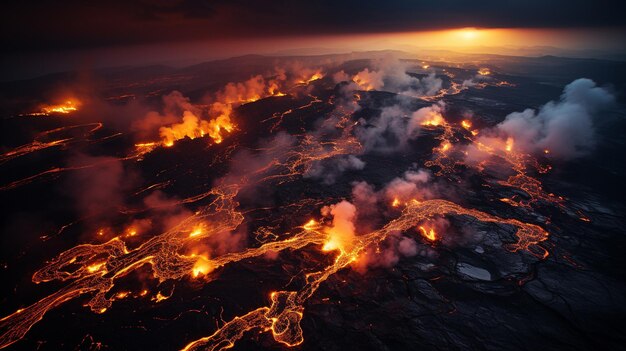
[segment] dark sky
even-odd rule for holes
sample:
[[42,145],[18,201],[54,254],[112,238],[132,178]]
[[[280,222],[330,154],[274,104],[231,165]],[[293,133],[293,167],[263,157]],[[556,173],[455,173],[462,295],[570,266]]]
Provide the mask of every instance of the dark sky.
[[63,1],[41,0],[14,0],[11,5],[4,4],[1,13],[3,54],[49,50],[79,49],[137,44],[241,38],[309,35],[334,34],[371,33],[469,27],[504,28],[544,28],[621,27],[625,26],[624,14],[618,1],[612,0],[439,0],[427,1],[391,0],[377,1],[355,0],[332,0],[310,1],[286,0],[257,1],[245,0],[160,0],[156,1],[138,0],[77,0]]

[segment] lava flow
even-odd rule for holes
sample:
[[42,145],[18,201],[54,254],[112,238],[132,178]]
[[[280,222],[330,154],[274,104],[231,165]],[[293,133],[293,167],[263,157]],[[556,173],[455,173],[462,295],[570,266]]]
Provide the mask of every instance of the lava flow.
[[[366,248],[382,241],[394,232],[402,232],[414,228],[417,223],[437,215],[469,216],[479,221],[516,226],[518,242],[510,246],[512,250],[536,248],[538,255],[545,257],[548,252],[537,244],[548,238],[548,233],[540,227],[511,219],[503,219],[475,210],[467,209],[445,200],[432,200],[422,202],[412,201],[407,204],[400,217],[393,220],[380,229],[354,238],[350,245],[329,245],[326,241],[322,247],[337,253],[333,264],[318,272],[305,274],[304,285],[298,291],[277,291],[270,294],[270,305],[259,308],[237,317],[228,322],[211,335],[194,341],[185,346],[182,350],[223,350],[231,347],[247,332],[258,329],[262,332],[270,332],[276,341],[290,347],[301,344],[304,340],[300,323],[304,314],[304,304],[316,291],[322,283],[334,274],[356,261]],[[300,233],[285,241],[273,244],[275,249],[279,250],[284,248],[303,247],[310,244],[318,244],[325,234],[321,228],[308,224],[302,228],[307,235]],[[433,229],[424,235],[431,241],[436,239]],[[265,253],[262,246],[257,254]],[[425,233],[426,228],[420,227]],[[245,257],[251,257],[248,252]]]
[[[366,248],[385,239],[392,232],[407,231],[423,221],[439,215],[470,216],[480,221],[498,223],[517,227],[518,242],[511,245],[511,250],[531,249],[543,258],[548,253],[537,244],[547,239],[548,233],[538,226],[511,219],[503,219],[478,211],[464,208],[446,200],[411,201],[406,204],[401,216],[391,221],[381,229],[356,237],[348,243],[327,244],[332,232],[313,221],[308,222],[287,239],[269,242],[257,247],[210,258],[187,254],[182,251],[187,244],[199,241],[216,234],[235,230],[244,220],[233,199],[242,185],[225,185],[213,189],[202,196],[211,199],[210,204],[197,211],[172,229],[148,240],[135,249],[129,250],[122,239],[117,237],[98,245],[86,244],[77,246],[60,254],[56,259],[33,275],[33,282],[40,283],[54,280],[71,282],[51,295],[0,320],[0,347],[5,347],[19,340],[50,310],[70,300],[86,294],[92,295],[87,305],[96,313],[103,313],[111,306],[113,299],[105,296],[112,289],[117,279],[144,265],[150,265],[153,276],[161,281],[205,274],[218,267],[244,259],[262,256],[270,251],[277,252],[287,249],[296,250],[309,245],[317,245],[337,254],[333,264],[322,271],[305,275],[305,285],[298,291],[279,291],[271,294],[271,305],[254,310],[225,324],[212,335],[190,343],[184,349],[223,349],[229,347],[247,331],[256,328],[271,332],[275,340],[289,346],[294,346],[304,341],[299,323],[303,316],[303,305],[326,279],[356,260]],[[290,178],[305,171],[310,163],[329,156],[324,146],[305,137],[301,149],[286,153],[284,164],[271,162],[264,170],[276,167],[284,168],[287,172],[278,176]],[[332,144],[330,155],[352,151],[351,147],[344,149]],[[430,232],[425,236],[430,240],[435,240],[434,232]],[[276,176],[265,176],[262,180],[276,179]]]
[[[347,219],[339,216],[339,206],[351,208],[351,204],[345,200],[331,207],[322,207],[322,213],[333,218],[332,222],[312,219],[302,225],[283,231],[264,228],[258,232],[264,238],[260,245],[222,253],[198,254],[189,248],[225,233],[233,233],[245,220],[245,214],[239,207],[237,196],[245,189],[264,183],[277,187],[307,176],[322,162],[336,158],[360,155],[366,152],[354,130],[361,125],[353,117],[360,100],[360,94],[348,94],[353,100],[346,104],[336,103],[333,96],[327,103],[334,108],[321,123],[318,131],[292,135],[278,134],[276,142],[251,151],[268,156],[242,176],[225,176],[208,191],[177,201],[177,205],[207,202],[166,232],[148,238],[132,249],[125,240],[136,235],[134,228],[101,244],[81,244],[63,252],[33,275],[32,281],[37,284],[53,281],[66,282],[65,286],[29,306],[22,308],[0,320],[0,349],[20,340],[49,311],[71,300],[87,295],[89,299],[86,305],[95,313],[105,313],[116,300],[128,296],[128,291],[109,295],[118,280],[141,267],[150,267],[152,277],[160,281],[204,278],[205,285],[218,278],[212,273],[222,266],[279,252],[315,248],[323,255],[333,255],[331,263],[321,270],[298,277],[302,283],[300,289],[271,292],[268,306],[260,307],[227,322],[210,335],[188,343],[182,350],[220,350],[232,347],[248,331],[270,332],[275,341],[288,346],[296,346],[305,341],[300,323],[304,315],[306,303],[324,282],[342,269],[351,267],[370,249],[398,233],[408,233],[426,245],[436,247],[447,234],[428,223],[436,218],[447,217],[456,218],[470,226],[477,222],[515,228],[516,241],[505,246],[511,252],[526,250],[540,260],[548,257],[548,251],[540,244],[548,238],[548,232],[539,226],[465,207],[443,199],[394,199],[391,205],[397,217],[389,217],[376,229],[357,234],[354,211]],[[216,99],[207,110],[189,104],[183,113],[182,122],[160,127],[161,142],[136,143],[137,151],[124,159],[135,159],[159,146],[173,146],[178,139],[210,136],[214,143],[221,143],[226,134],[235,130],[232,107],[270,96],[283,96],[279,89],[286,80],[273,79],[268,82],[258,75],[245,83],[230,84],[218,93]],[[533,198],[551,198],[544,194],[539,181],[526,175],[526,167],[533,160],[530,156],[516,152],[513,139],[488,146],[476,137],[480,134],[467,119],[458,125],[447,122],[443,115],[443,105],[435,104],[420,122],[422,129],[443,131],[434,139],[439,141],[425,166],[439,168],[435,176],[451,175],[459,163],[461,141],[492,157],[499,157],[506,161],[517,174],[500,183],[524,190]],[[311,100],[302,106],[293,108],[262,121],[273,120],[272,131],[281,126],[287,114],[308,109],[324,101],[309,93]],[[7,160],[34,150],[66,143],[72,139],[62,139],[50,144],[33,144],[4,155]],[[295,82],[296,86],[310,83],[324,77],[319,70]],[[172,182],[163,181],[137,191],[136,195],[155,188],[166,187]],[[364,90],[372,89],[364,76],[352,78]],[[308,199],[300,199],[288,205],[299,207]],[[158,302],[168,298],[159,292],[153,299]],[[129,215],[143,211],[130,209],[119,212]],[[213,118],[205,121],[198,117],[204,114]]]

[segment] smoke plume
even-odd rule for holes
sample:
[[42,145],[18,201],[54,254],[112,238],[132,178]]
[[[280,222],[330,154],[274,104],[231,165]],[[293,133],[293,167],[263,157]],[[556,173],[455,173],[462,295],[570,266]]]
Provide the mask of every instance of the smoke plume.
[[614,95],[604,88],[596,86],[595,82],[589,79],[583,78],[574,81],[566,86],[560,100],[549,102],[538,110],[529,109],[509,114],[502,123],[497,126],[498,131],[514,138],[515,147],[530,153],[548,151],[552,156],[564,159],[569,159],[581,156],[593,149],[595,142],[594,120],[598,117],[601,112],[611,106],[615,99]]

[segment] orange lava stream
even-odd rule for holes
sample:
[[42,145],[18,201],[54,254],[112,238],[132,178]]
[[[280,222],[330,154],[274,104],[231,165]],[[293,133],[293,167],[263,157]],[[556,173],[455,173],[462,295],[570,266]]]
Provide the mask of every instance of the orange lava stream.
[[[258,246],[213,257],[189,254],[185,251],[189,246],[215,235],[236,230],[244,221],[235,198],[242,188],[259,182],[274,181],[280,184],[307,173],[314,163],[334,156],[358,154],[363,150],[353,133],[354,124],[350,111],[338,111],[331,120],[342,135],[332,140],[326,140],[313,134],[300,135],[298,145],[266,150],[277,156],[238,184],[219,184],[207,192],[181,200],[179,204],[209,199],[209,204],[205,205],[170,230],[150,238],[137,247],[129,250],[121,238],[117,237],[101,244],[81,244],[61,253],[51,262],[36,272],[31,279],[36,283],[55,281],[69,282],[66,286],[34,303],[0,319],[0,349],[19,341],[49,311],[70,300],[89,294],[87,305],[94,313],[103,313],[111,306],[113,301],[126,295],[106,297],[118,279],[145,265],[151,268],[152,276],[160,281],[173,280],[206,275],[217,268],[236,262],[286,250],[299,250],[311,244],[335,256],[334,262],[322,270],[304,275],[304,285],[296,291],[279,291],[270,293],[270,304],[251,311],[226,323],[209,336],[190,342],[182,350],[222,350],[232,347],[247,331],[258,330],[270,333],[276,341],[287,346],[296,346],[304,341],[300,323],[303,317],[306,301],[314,295],[321,284],[340,270],[349,267],[366,249],[383,241],[392,233],[407,231],[437,216],[470,217],[477,221],[516,227],[517,241],[506,247],[513,252],[526,250],[540,259],[547,258],[548,252],[539,244],[548,239],[548,233],[541,227],[514,219],[501,218],[478,210],[468,209],[447,200],[408,201],[399,216],[377,230],[355,237],[349,245],[337,244],[329,245],[331,230],[313,220],[291,231],[287,238],[266,228],[262,236],[273,239]],[[525,175],[527,157],[516,153],[496,150],[476,142],[477,147],[505,159],[518,174],[502,183],[528,191],[530,196],[542,190],[538,181]],[[455,165],[445,161],[455,140],[453,127],[443,119],[426,125],[441,127],[445,131],[437,138],[442,142],[433,150],[434,158],[428,166],[438,166],[443,174],[452,172]],[[138,145],[139,152],[126,158],[137,159],[157,145],[147,143]],[[422,236],[430,242],[439,239],[433,229],[422,227]],[[316,79],[314,75],[300,84],[307,84]],[[57,168],[46,172],[55,173],[66,169]],[[157,302],[168,297],[161,295],[156,297]],[[162,185],[155,184],[137,193]],[[140,210],[129,210],[125,213],[134,213]],[[308,106],[317,101],[316,97]]]
[[[516,173],[505,180],[499,180],[498,184],[524,191],[528,195],[529,199],[517,197],[499,199],[503,202],[518,207],[530,208],[540,200],[563,208],[564,198],[545,191],[541,182],[528,174],[532,167],[540,173],[547,173],[552,167],[542,165],[532,156],[519,151],[515,148],[513,139],[509,138],[503,141],[488,145],[475,138],[480,132],[476,129],[471,129],[471,122],[463,120],[457,129],[469,131],[466,137],[476,149],[489,155],[491,159],[486,160],[477,165],[477,169],[481,171],[494,162],[493,158],[503,160]],[[428,128],[442,128],[444,132],[434,138],[440,141],[439,145],[432,149],[432,158],[424,163],[426,167],[435,167],[439,169],[434,173],[438,176],[451,175],[457,165],[464,165],[464,163],[456,157],[454,146],[459,140],[455,136],[455,128],[443,118],[424,121],[421,127]]]
[[440,169],[434,174],[441,176],[453,173],[455,166],[459,163],[449,156],[452,151],[452,146],[454,142],[458,141],[454,136],[454,131],[452,126],[442,117],[434,125],[431,121],[427,121],[421,124],[424,127],[429,128],[438,127],[443,128],[443,133],[434,138],[440,141],[440,144],[432,149],[432,159],[425,162],[425,166],[430,167],[437,167]]
[[[539,180],[528,175],[530,165],[540,173],[545,173],[550,170],[550,166],[543,166],[539,164],[537,160],[530,155],[515,150],[513,139],[509,138],[505,142],[504,147],[496,148],[477,141],[473,143],[478,149],[490,155],[502,159],[508,163],[516,174],[508,177],[507,179],[498,181],[498,184],[522,190],[529,196],[529,200],[517,197],[500,199],[504,202],[514,206],[528,208],[539,201],[543,201],[557,206],[562,209],[564,205],[564,199],[551,193],[547,193],[543,188],[542,184]],[[489,161],[480,165],[481,168],[486,166]]]
[[15,158],[23,156],[44,149],[57,146],[65,146],[76,140],[76,137],[68,137],[50,141],[45,141],[52,136],[76,129],[85,128],[89,128],[83,133],[82,137],[87,137],[103,127],[103,123],[88,123],[90,124],[85,124],[69,126],[57,128],[39,133],[35,138],[33,142],[15,148],[0,155],[0,165]]
[[[301,344],[304,340],[300,322],[303,318],[305,302],[314,295],[319,286],[331,276],[356,261],[366,248],[382,241],[393,232],[406,231],[416,226],[420,222],[438,215],[468,216],[485,223],[496,223],[510,225],[517,228],[518,242],[509,246],[512,251],[526,249],[541,258],[547,257],[547,251],[538,244],[548,238],[548,233],[537,225],[524,223],[514,219],[503,219],[477,210],[467,209],[446,200],[429,200],[424,202],[412,201],[408,203],[399,217],[391,221],[381,229],[356,237],[355,242],[349,247],[338,247],[334,263],[323,270],[305,275],[305,285],[297,291],[278,291],[270,294],[271,305],[255,309],[242,316],[236,317],[225,324],[211,335],[191,342],[184,347],[182,351],[201,350],[223,350],[231,347],[247,332],[258,328],[262,332],[270,332],[276,341],[290,347]],[[306,232],[287,240],[290,248],[298,246],[303,247],[310,244],[319,244],[323,233],[309,222],[304,228]],[[277,242],[275,249],[283,248]],[[251,256],[249,252],[246,258]]]
[[[236,205],[233,200],[237,189],[232,187],[214,188],[208,193],[215,198],[210,204],[195,213],[170,230],[148,240],[134,250],[128,250],[124,242],[116,237],[105,243],[96,245],[88,244],[79,245],[62,253],[54,260],[33,275],[33,282],[40,283],[55,280],[72,282],[58,291],[0,320],[0,348],[6,347],[22,338],[34,324],[40,320],[46,312],[70,300],[87,293],[94,294],[87,304],[95,313],[103,313],[111,306],[112,300],[104,296],[114,285],[115,280],[127,274],[131,271],[145,264],[150,264],[154,277],[162,281],[170,279],[179,279],[191,272],[199,258],[180,253],[185,244],[205,238],[217,233],[233,230],[243,221],[243,216],[233,209]],[[191,230],[201,222],[206,224],[206,230],[197,235],[189,236]]]
[[81,104],[81,102],[77,100],[73,99],[68,99],[64,103],[53,105],[42,105],[40,111],[22,114],[19,116],[49,116],[53,114],[69,114],[77,111]]

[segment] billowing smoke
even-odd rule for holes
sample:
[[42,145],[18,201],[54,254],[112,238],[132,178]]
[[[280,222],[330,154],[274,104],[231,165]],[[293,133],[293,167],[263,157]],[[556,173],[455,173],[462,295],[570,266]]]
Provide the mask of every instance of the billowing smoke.
[[353,247],[355,236],[355,226],[354,222],[358,211],[354,205],[347,201],[343,200],[337,204],[323,207],[321,211],[323,216],[332,216],[332,226],[326,230],[329,238],[323,248],[325,251],[339,249],[344,251],[348,251]]
[[441,195],[440,189],[434,181],[430,171],[423,169],[417,170],[408,170],[400,177],[395,178],[385,185],[378,191],[371,185],[363,181],[353,183],[352,195],[353,201],[359,210],[359,214],[364,217],[358,220],[366,219],[372,215],[379,213],[377,206],[382,203],[388,206],[398,206],[411,200],[422,200],[435,198]]
[[355,75],[352,79],[362,90],[380,90],[392,92],[413,97],[430,96],[435,95],[442,87],[442,80],[436,77],[434,72],[427,76],[420,79],[420,78],[407,74],[408,64],[392,56],[387,57],[374,62],[374,70],[366,68]]
[[396,178],[386,185],[383,191],[384,196],[387,202],[399,201],[404,203],[413,199],[420,200],[434,197],[426,183],[431,179],[430,171],[425,170],[420,170],[418,171],[408,171],[401,177]]
[[503,122],[497,126],[497,130],[513,138],[515,148],[532,153],[547,150],[552,156],[564,159],[571,159],[585,154],[593,148],[595,143],[595,135],[593,121],[604,110],[611,106],[615,99],[614,95],[606,89],[598,86],[590,79],[582,78],[574,81],[566,86],[559,101],[552,101],[543,106],[539,110],[527,109],[522,112],[515,112],[508,115]]
[[365,163],[357,157],[353,155],[348,155],[322,160],[314,163],[304,174],[304,178],[320,179],[326,185],[334,184],[337,178],[341,176],[345,172],[353,170],[361,170],[365,167]]
[[[288,77],[284,69],[276,69],[270,78],[265,78],[261,75],[256,75],[243,82],[229,83],[212,96],[208,95],[205,99],[209,106],[202,108],[193,104],[179,92],[175,91],[163,97],[164,106],[162,114],[155,111],[149,112],[144,118],[133,123],[133,129],[141,135],[148,135],[158,128],[159,135],[166,146],[171,146],[175,141],[186,137],[192,139],[208,135],[217,143],[222,141],[226,133],[232,132],[235,128],[235,123],[232,118],[233,110],[237,105],[258,100],[270,96],[282,96]],[[295,80],[299,83],[323,76],[320,70],[315,70],[300,68],[289,73],[290,79]]]
[[464,80],[462,83],[462,87],[466,88],[478,86],[476,85],[483,85],[493,79],[490,76],[482,74],[476,74],[476,75],[469,79]]
[[154,131],[159,129],[163,125],[173,124],[178,120],[180,115],[187,111],[196,115],[200,114],[200,111],[190,103],[189,99],[183,96],[183,94],[177,91],[172,91],[171,93],[162,97],[163,103],[163,113],[152,111],[148,112],[143,118],[134,120],[131,125],[131,129],[136,135],[138,139],[142,141],[153,137]]
[[400,105],[395,105],[383,108],[379,116],[368,122],[362,119],[359,127],[355,130],[355,134],[363,146],[366,152],[374,152],[387,153],[399,150],[405,148],[409,140],[415,139],[418,135],[420,126],[431,121],[443,121],[442,113],[444,109],[443,103],[433,104],[433,105],[421,108],[416,111],[411,112]]

